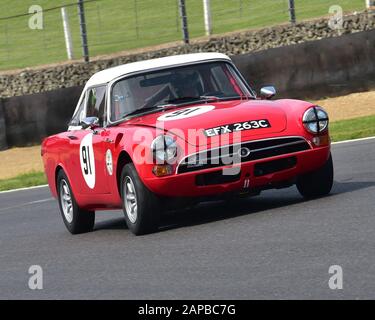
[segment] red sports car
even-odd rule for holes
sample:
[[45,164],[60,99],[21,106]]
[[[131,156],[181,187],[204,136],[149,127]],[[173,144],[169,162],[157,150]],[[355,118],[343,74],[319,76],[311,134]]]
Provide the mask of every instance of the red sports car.
[[237,195],[256,195],[265,189],[289,187],[295,183],[303,197],[312,198],[329,194],[333,183],[333,169],[328,128],[328,116],[324,109],[308,102],[293,100],[271,100],[276,93],[273,87],[262,88],[259,97],[246,82],[231,60],[226,55],[215,53],[200,53],[175,56],[127,64],[99,72],[92,76],[85,86],[67,131],[47,138],[42,143],[42,154],[45,170],[52,193],[58,200],[63,220],[68,230],[73,234],[91,231],[94,225],[96,210],[123,209],[128,227],[136,235],[157,231],[160,216],[164,209],[185,206],[212,197],[235,199]]

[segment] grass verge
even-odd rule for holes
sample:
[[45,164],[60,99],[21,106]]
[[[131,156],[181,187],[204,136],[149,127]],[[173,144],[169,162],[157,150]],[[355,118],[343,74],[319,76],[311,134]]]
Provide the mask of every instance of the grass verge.
[[375,136],[375,116],[365,116],[367,117],[362,117],[351,119],[333,122],[330,125],[330,134],[333,142],[362,138],[373,136]]
[[44,173],[42,172],[31,172],[29,173],[23,174],[12,178],[0,180],[0,191],[3,191],[15,189],[28,187],[42,185],[47,183],[47,181]]
[[[373,116],[369,116],[333,122],[330,125],[330,134],[333,142],[362,138],[371,136],[375,136],[375,115]],[[2,191],[20,188],[42,185],[47,183],[46,177],[43,172],[30,172],[30,173],[19,175],[13,178],[0,180],[0,191]]]

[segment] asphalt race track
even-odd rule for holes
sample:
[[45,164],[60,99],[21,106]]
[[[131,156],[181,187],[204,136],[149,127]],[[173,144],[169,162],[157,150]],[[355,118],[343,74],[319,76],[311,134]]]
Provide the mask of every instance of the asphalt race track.
[[[333,156],[335,167],[335,185],[331,196],[313,201],[303,201],[295,187],[277,191],[268,191],[257,197],[241,200],[234,206],[219,202],[202,204],[197,208],[167,216],[159,233],[140,237],[133,236],[126,228],[122,212],[97,212],[95,231],[88,234],[73,236],[67,232],[58,211],[57,202],[51,198],[48,188],[42,188],[0,194],[0,299],[7,299],[247,299],[375,299],[375,139],[333,145]],[[29,277],[28,270],[31,265],[40,265],[43,269],[43,290],[31,290],[28,286]],[[328,270],[331,265],[340,265],[343,270],[343,290],[331,290],[328,285],[329,275]]]

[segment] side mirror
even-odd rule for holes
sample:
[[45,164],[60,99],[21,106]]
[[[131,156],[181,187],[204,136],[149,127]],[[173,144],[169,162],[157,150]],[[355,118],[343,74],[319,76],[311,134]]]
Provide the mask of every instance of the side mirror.
[[275,87],[271,86],[268,86],[261,88],[260,93],[260,97],[267,100],[272,98],[276,95],[276,91]]
[[96,117],[86,117],[81,120],[80,125],[81,125],[83,129],[88,129],[86,128],[94,129],[98,127],[99,127],[99,119]]

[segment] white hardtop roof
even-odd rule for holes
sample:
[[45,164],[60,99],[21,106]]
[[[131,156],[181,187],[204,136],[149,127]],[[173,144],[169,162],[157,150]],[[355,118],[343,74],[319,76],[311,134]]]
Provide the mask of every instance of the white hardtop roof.
[[161,68],[171,66],[191,63],[209,60],[215,60],[222,59],[230,61],[230,58],[226,55],[219,53],[194,53],[190,54],[178,55],[142,61],[135,62],[117,66],[96,73],[90,78],[86,84],[85,88],[103,84],[105,84],[122,76],[136,72],[144,71],[152,69]]

